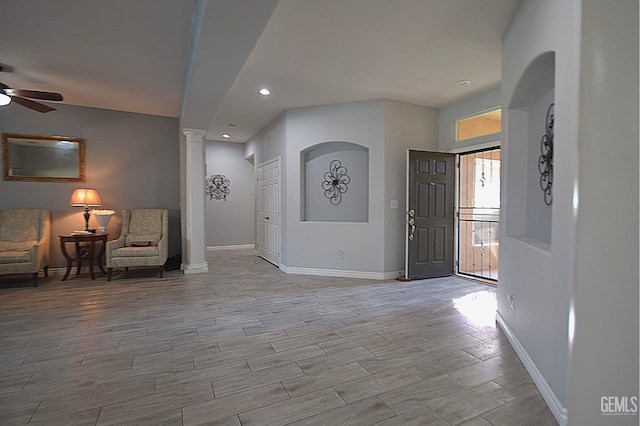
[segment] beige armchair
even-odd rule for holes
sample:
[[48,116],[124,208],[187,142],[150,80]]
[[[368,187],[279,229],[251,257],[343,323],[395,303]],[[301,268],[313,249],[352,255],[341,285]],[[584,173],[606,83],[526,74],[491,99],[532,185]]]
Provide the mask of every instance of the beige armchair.
[[51,224],[50,211],[42,209],[0,209],[0,275],[30,273],[32,274],[34,287],[38,287],[38,273],[43,268],[45,277],[48,277],[48,267],[50,252],[50,230]]
[[163,278],[163,268],[168,256],[168,209],[132,209],[123,211],[122,228],[118,239],[106,242],[106,263],[108,270],[108,280],[111,280],[113,268],[128,268],[132,266],[158,266],[159,276]]

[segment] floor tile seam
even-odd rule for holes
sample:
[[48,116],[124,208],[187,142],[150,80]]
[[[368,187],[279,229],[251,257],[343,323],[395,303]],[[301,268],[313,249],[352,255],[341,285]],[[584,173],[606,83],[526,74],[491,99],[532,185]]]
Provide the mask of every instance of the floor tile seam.
[[[270,342],[268,342],[271,347],[274,351],[274,353],[267,354],[265,355],[261,355],[257,357],[252,358],[261,358],[267,356],[272,356],[278,354],[283,354],[288,351],[293,351],[311,347],[312,346],[316,346],[323,351],[325,355],[329,355],[329,353],[325,352],[318,344],[313,344],[301,347],[278,352],[273,347]],[[314,358],[320,356],[324,355],[315,355],[304,358],[293,360],[289,360],[284,364],[291,362],[303,361],[305,360]],[[267,368],[272,368],[272,367],[281,365],[283,364],[278,364],[274,365],[260,368],[252,369],[252,371],[256,371],[263,370]],[[248,362],[251,357],[244,359]]]
[[[417,410],[410,410],[406,411],[404,410],[396,411],[382,400],[381,400],[379,396],[383,394],[379,394],[375,397],[380,401],[391,410],[391,411],[395,413],[394,417],[398,417],[405,414],[410,414],[416,411]],[[431,408],[426,405],[426,403],[425,402],[425,407],[430,411],[439,419],[446,423],[447,425],[451,425],[451,423],[450,423],[437,413]],[[379,421],[375,424],[380,423]]]
[[[333,386],[339,386],[346,385],[352,382],[356,381],[361,380],[368,377],[374,376],[377,374],[381,374],[380,372],[376,373],[372,373],[363,366],[356,361],[362,368],[369,373],[369,376],[362,377],[346,382],[335,385]],[[424,380],[405,367],[396,367],[390,369],[394,371],[404,370],[416,379],[417,379],[417,383],[424,382]],[[409,385],[400,385],[402,386],[386,389],[382,392],[374,395],[378,397],[384,393],[393,391]],[[362,400],[359,400],[352,401],[352,403]],[[371,397],[367,396],[366,398]]]
[[96,419],[94,423],[94,426],[97,426],[102,410],[101,406],[98,410],[98,416],[97,414]]
[[[29,358],[30,358],[32,354],[30,353],[22,362],[19,366],[23,366],[26,367],[49,362],[61,361],[66,359],[70,357],[69,356],[65,357],[65,356],[57,358],[52,358],[30,362],[27,362]],[[82,361],[82,360],[76,365],[69,365],[75,367],[79,367]],[[81,355],[73,355],[75,356],[71,356],[71,358],[75,357],[79,357]],[[84,355],[83,358],[84,360]],[[42,370],[37,370],[40,371]]]
[[[142,400],[159,396],[172,393],[170,392],[161,393],[148,395],[137,398],[132,399],[128,399],[100,406],[90,407],[89,408],[100,408],[98,419],[98,421],[102,413],[102,409],[112,407],[121,404],[138,400]],[[207,401],[216,400],[213,391],[213,387],[210,385],[211,394],[212,398],[208,399],[201,400],[192,404],[184,405],[179,407],[171,408],[170,410],[182,409],[189,406],[199,404]],[[73,411],[75,413],[88,408],[86,407],[81,408],[81,409]],[[133,419],[128,419],[131,420],[138,419],[142,416],[138,415]],[[180,395],[181,397],[185,397],[187,395]]]
[[[490,411],[494,409],[518,399],[519,398],[511,395],[508,388],[505,387],[494,381],[497,378],[471,386],[465,384],[453,377],[448,374],[443,375],[458,383],[465,388],[464,391],[472,391],[476,388],[492,383],[500,388],[499,390],[509,394],[509,400],[504,402],[497,407],[495,407],[489,410]],[[499,376],[502,377],[504,376]]]
[[[346,402],[338,392],[334,390],[343,401],[345,405],[338,407],[333,408],[328,410],[305,417],[292,421],[293,422],[284,423],[283,426],[291,425],[304,420],[314,418],[312,417],[320,416],[327,413],[347,407],[352,404],[362,401],[363,400],[359,400],[351,403],[351,404]],[[381,403],[391,411],[394,412],[385,403],[375,396],[379,400],[377,401]],[[382,421],[395,417],[393,416],[383,420]]]
[[[284,401],[288,401],[294,399],[287,394],[288,398],[283,400],[273,402],[269,404],[265,405],[261,405],[256,408],[246,411],[241,411],[226,417],[237,416],[241,425],[242,423],[239,416],[245,414],[277,404]],[[204,403],[202,401],[200,402],[186,405],[181,408],[183,415],[183,425],[184,423],[184,409],[193,406],[198,405]],[[217,399],[223,398],[228,396],[224,396]],[[268,384],[264,386],[269,386]],[[221,418],[217,420],[222,420]],[[286,389],[285,390],[286,393]]]
[[[445,418],[445,421],[453,426],[456,426],[463,423],[468,422],[474,419],[481,418],[489,423],[489,424],[493,425],[495,424],[482,417],[485,415],[504,406],[510,402],[513,402],[511,401],[506,401],[508,402],[503,402],[496,406],[482,412],[468,419],[463,420],[460,422],[456,423],[452,423],[448,422]],[[432,409],[432,411],[441,417],[436,411]]]
[[447,372],[442,375],[450,379],[464,387],[464,391],[468,391],[475,387],[483,385],[487,383],[489,382],[484,382],[480,384],[478,384],[474,386],[470,386],[466,384],[463,383],[454,377],[449,374],[452,372]]
[[[29,363],[25,364],[25,363],[31,354],[29,353],[20,356],[24,357],[19,364],[16,365],[20,366],[24,366],[28,364]],[[11,356],[9,356],[9,358],[14,358]]]
[[[24,384],[22,386],[18,392],[24,392],[26,387],[30,383],[34,376],[34,374],[30,374],[28,380],[26,380]],[[10,393],[12,393],[11,391]]]
[[38,404],[37,406],[32,413],[28,421],[29,424],[33,419],[35,415],[42,404],[44,402],[41,400]]
[[210,386],[214,401],[216,399],[218,399],[222,396],[217,396],[215,390],[215,388],[213,384],[213,380],[210,380],[209,382],[209,386]]
[[[501,388],[507,390],[507,388],[506,387],[501,385],[497,382],[494,380],[500,379],[506,376],[514,371],[515,370],[508,370],[497,376],[493,376],[492,378],[472,386],[467,385],[461,382],[457,379],[452,376],[449,376],[453,379],[459,382],[465,386],[471,388],[472,388],[486,384],[490,382],[494,383],[500,387]],[[457,371],[462,370],[460,369],[458,370],[452,371],[447,374],[455,373]],[[473,364],[469,366],[468,367],[473,367],[471,366],[479,365],[477,364]],[[461,369],[467,368],[467,367],[464,367]]]
[[[332,385],[327,385],[318,389],[313,389],[309,391],[296,396],[294,397],[298,397],[321,390],[328,389],[326,388],[331,388],[335,391],[337,392],[335,388],[335,386],[339,386],[348,384],[355,381],[362,379],[362,378],[371,376],[372,374],[367,371],[368,375],[369,376],[357,377],[353,379],[336,384]],[[313,375],[308,374],[305,372],[304,376],[308,376],[310,377]],[[353,364],[358,362],[351,362],[353,363],[345,364],[345,366]],[[286,391],[286,387],[283,382],[282,384],[285,388]],[[296,377],[293,378],[295,378],[302,377],[300,376]],[[359,367],[363,368],[362,366]]]
[[502,407],[503,406],[499,406],[492,409],[487,412],[477,416],[472,419],[469,420],[472,420],[478,418],[480,418],[492,426],[500,426],[498,425],[497,425],[486,418],[483,416],[489,414],[493,411],[498,409]]
[[[495,377],[489,381],[500,388],[500,390],[504,392],[509,395],[510,400],[505,403],[507,403],[517,399],[519,398],[511,395],[511,391],[505,386],[501,385],[494,380],[498,379],[505,376],[504,375],[499,377]],[[490,382],[485,382],[484,384],[488,383]],[[476,385],[481,386],[483,384]]]

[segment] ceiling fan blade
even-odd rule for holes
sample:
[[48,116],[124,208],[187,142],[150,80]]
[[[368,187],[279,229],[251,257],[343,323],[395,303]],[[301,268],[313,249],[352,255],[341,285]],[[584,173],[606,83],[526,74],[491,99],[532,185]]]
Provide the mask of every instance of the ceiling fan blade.
[[11,96],[13,102],[15,102],[20,105],[42,113],[46,113],[55,110],[55,108],[50,107],[41,103],[33,101],[28,99],[15,96]]
[[39,91],[29,90],[16,89],[6,88],[4,90],[7,95],[12,96],[16,96],[37,99],[52,101],[62,101],[63,97],[60,93]]

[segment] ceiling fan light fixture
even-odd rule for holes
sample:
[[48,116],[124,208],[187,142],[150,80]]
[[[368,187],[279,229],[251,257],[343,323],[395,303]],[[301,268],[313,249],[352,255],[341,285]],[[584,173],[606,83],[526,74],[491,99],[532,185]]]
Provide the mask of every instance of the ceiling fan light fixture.
[[11,101],[11,97],[7,95],[4,93],[0,92],[0,106],[4,106],[8,105]]

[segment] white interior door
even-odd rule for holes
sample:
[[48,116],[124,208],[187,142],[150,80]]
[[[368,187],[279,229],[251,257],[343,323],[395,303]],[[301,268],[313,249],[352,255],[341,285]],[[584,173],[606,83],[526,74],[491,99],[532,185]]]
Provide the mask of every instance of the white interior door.
[[258,190],[256,223],[257,235],[257,251],[259,256],[278,266],[280,265],[280,157],[259,164],[257,170],[257,186]]

